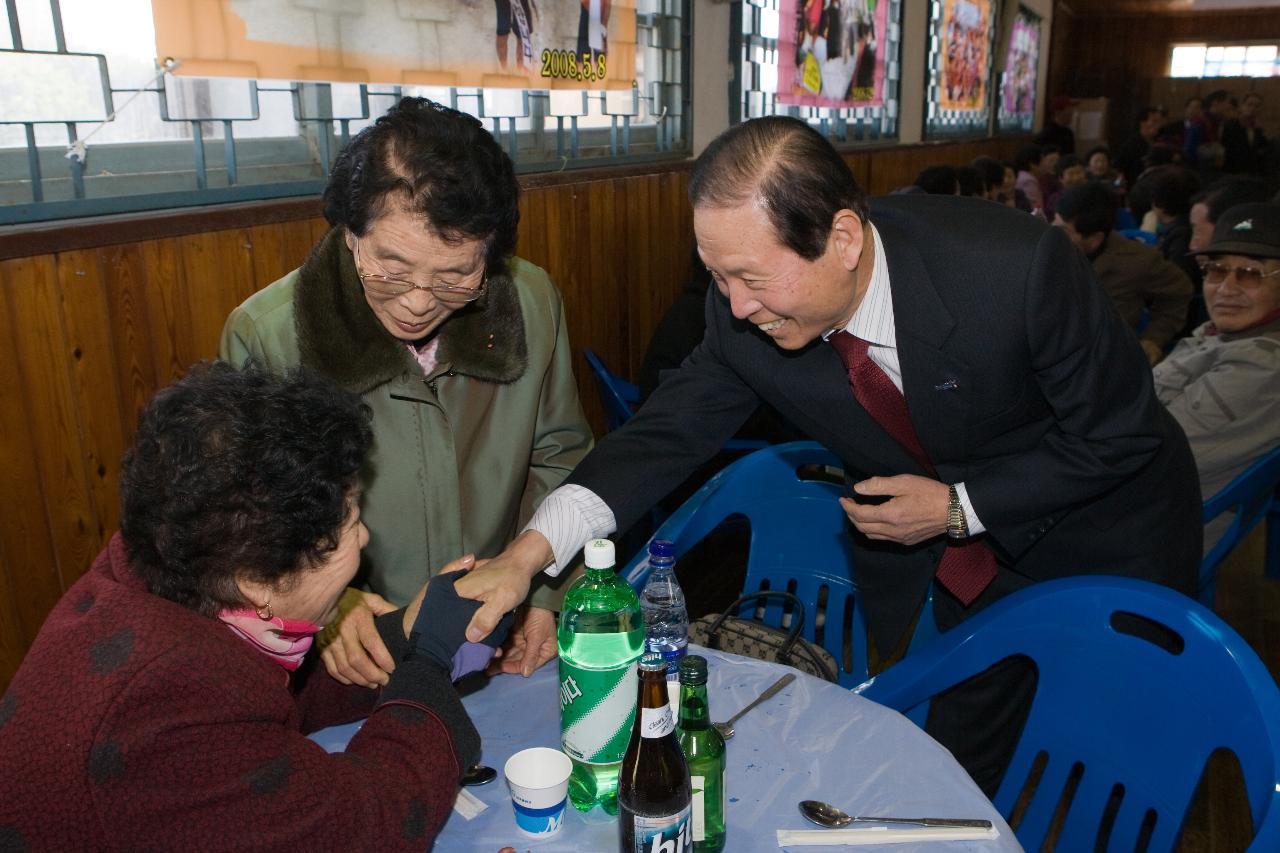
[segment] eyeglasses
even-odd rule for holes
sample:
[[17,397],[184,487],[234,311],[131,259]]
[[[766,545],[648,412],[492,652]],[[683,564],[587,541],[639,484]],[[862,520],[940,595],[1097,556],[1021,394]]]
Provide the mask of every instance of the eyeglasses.
[[362,265],[360,250],[360,241],[356,238],[354,255],[358,274],[367,292],[379,298],[394,298],[408,293],[416,289],[427,290],[443,303],[459,305],[470,303],[480,298],[487,290],[488,281],[485,268],[477,272],[482,278],[479,285],[472,287],[461,285],[419,285],[414,282],[385,275],[360,273],[359,269]]
[[1238,286],[1244,289],[1253,289],[1259,287],[1263,280],[1280,274],[1280,268],[1269,272],[1264,272],[1262,268],[1246,266],[1231,266],[1215,261],[1202,261],[1199,265],[1203,275],[1205,283],[1216,285],[1224,283],[1230,274],[1234,271],[1236,280]]

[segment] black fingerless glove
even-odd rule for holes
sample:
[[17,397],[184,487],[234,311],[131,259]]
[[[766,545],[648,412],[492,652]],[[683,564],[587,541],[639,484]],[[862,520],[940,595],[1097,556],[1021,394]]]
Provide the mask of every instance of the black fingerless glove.
[[[431,579],[419,612],[411,630],[409,641],[409,657],[422,656],[436,662],[447,672],[451,670],[454,655],[466,640],[465,630],[475,612],[480,608],[481,602],[461,597],[453,585],[466,572],[458,571],[436,575]],[[492,632],[483,640],[483,644],[496,648],[506,638],[513,620],[513,613],[507,613]]]

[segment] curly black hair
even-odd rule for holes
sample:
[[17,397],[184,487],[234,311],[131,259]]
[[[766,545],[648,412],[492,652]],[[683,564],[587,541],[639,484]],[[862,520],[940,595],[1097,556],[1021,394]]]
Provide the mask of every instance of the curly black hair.
[[133,567],[150,592],[206,615],[247,605],[236,584],[237,575],[268,584],[287,584],[292,575],[316,566],[337,546],[341,528],[348,517],[357,476],[373,441],[368,406],[314,373],[298,370],[282,375],[251,368],[241,371],[222,361],[197,363],[183,379],[156,394],[142,413],[133,443],[124,456],[121,475],[122,537]]
[[490,275],[502,271],[517,242],[519,187],[511,160],[477,118],[423,98],[405,98],[356,136],[336,159],[323,195],[323,213],[331,226],[344,226],[357,237],[363,237],[394,195],[400,197],[442,239],[453,241],[479,239],[486,243],[486,262]]

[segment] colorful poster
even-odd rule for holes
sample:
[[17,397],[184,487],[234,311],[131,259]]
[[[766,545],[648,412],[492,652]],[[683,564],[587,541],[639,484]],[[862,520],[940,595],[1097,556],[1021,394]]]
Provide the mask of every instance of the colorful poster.
[[1010,34],[1000,97],[1000,120],[1002,126],[1024,126],[1029,131],[1034,120],[1040,29],[1038,17],[1020,8],[1015,16]]
[[944,110],[963,111],[978,111],[986,109],[987,79],[990,65],[988,53],[991,40],[992,12],[990,0],[943,0],[943,56],[939,106]]
[[888,0],[780,0],[779,19],[777,98],[783,104],[841,108],[883,105],[884,87]]
[[180,59],[179,75],[426,86],[474,86],[520,88],[630,88],[636,75],[636,0],[359,0],[152,0],[157,56]]

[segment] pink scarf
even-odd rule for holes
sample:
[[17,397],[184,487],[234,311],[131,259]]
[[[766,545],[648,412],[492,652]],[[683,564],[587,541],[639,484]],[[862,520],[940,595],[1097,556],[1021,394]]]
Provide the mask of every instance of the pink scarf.
[[301,620],[287,620],[277,616],[269,620],[262,620],[253,609],[225,610],[218,614],[218,619],[225,623],[233,632],[248,642],[260,652],[270,657],[290,672],[296,670],[313,643],[314,636],[323,626]]

